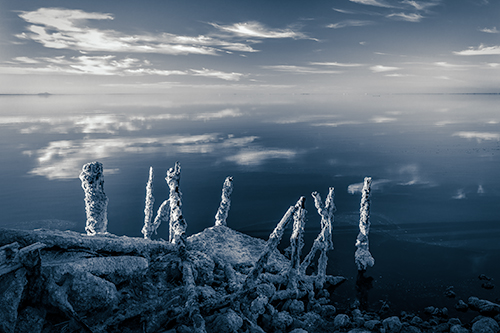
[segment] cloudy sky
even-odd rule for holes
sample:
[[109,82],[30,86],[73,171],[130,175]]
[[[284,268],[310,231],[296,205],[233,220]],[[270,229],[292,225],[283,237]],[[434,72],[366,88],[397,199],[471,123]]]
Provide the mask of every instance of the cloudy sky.
[[229,1],[225,0],[105,1],[25,1],[1,0],[0,5],[0,93],[159,93],[183,91],[249,93],[327,93],[500,92],[500,1],[486,0],[341,0],[285,1],[253,0]]

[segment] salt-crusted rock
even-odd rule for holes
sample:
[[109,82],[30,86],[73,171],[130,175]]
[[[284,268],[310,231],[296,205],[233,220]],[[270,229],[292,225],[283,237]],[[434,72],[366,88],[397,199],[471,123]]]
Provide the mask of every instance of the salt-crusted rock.
[[[189,249],[196,250],[204,253],[210,257],[217,257],[234,267],[240,265],[246,264],[251,267],[258,260],[264,249],[266,243],[264,240],[252,237],[239,232],[225,226],[215,226],[206,229],[199,233],[188,237],[187,241]],[[268,268],[278,272],[287,267],[288,260],[276,250],[271,254],[268,264]]]
[[230,333],[237,332],[243,325],[243,320],[236,312],[231,309],[228,310],[216,316],[212,322],[207,325],[207,332],[222,333]]
[[321,306],[321,311],[320,313],[322,318],[326,319],[327,320],[334,319],[334,317],[336,313],[336,309],[334,305],[329,304]]
[[145,274],[148,268],[148,262],[144,257],[128,256],[100,257],[86,258],[76,258],[71,261],[71,257],[64,261],[61,261],[61,256],[56,256],[49,259],[46,255],[44,258],[43,272],[50,270],[53,275],[59,277],[77,271],[88,272],[96,276],[101,277],[115,284],[119,284],[125,281],[140,278]]
[[13,333],[15,328],[18,316],[18,308],[21,302],[22,298],[27,282],[26,276],[27,272],[25,268],[21,268],[1,276],[0,277],[0,332]]
[[229,211],[231,203],[230,197],[233,190],[233,177],[227,177],[224,182],[222,192],[220,205],[215,217],[215,225],[218,226],[222,225],[227,226],[227,218]]
[[479,312],[480,314],[488,316],[494,316],[500,313],[500,305],[489,301],[487,300],[483,300],[479,299],[476,297],[470,297],[468,300],[468,304],[470,308]]
[[309,332],[301,328],[297,328],[293,330],[289,333],[307,333]]
[[362,195],[360,207],[359,233],[357,237],[356,244],[357,249],[355,253],[355,262],[357,266],[359,271],[365,271],[368,266],[374,266],[374,259],[371,254],[369,250],[369,241],[368,237],[370,228],[370,204],[371,182],[372,181],[370,177],[365,177],[364,181],[364,185],[362,191]]
[[283,312],[278,312],[276,316],[274,316],[272,321],[272,325],[276,330],[280,330],[284,331],[289,326],[293,323],[293,319],[291,315],[287,312],[285,311],[281,311]]
[[290,304],[288,310],[290,313],[290,314],[295,316],[299,315],[303,313],[305,309],[304,304],[305,303],[301,301],[296,299],[293,299]]
[[404,325],[401,330],[400,332],[403,333],[422,333],[421,329],[415,326],[409,325],[408,326]]
[[260,295],[255,299],[251,302],[250,309],[251,312],[257,316],[260,315],[264,314],[265,310],[266,310],[266,306],[269,302],[269,301],[268,297]]
[[265,297],[271,298],[274,294],[276,292],[276,288],[273,284],[269,283],[263,283],[258,285],[256,291],[258,295],[267,296]]
[[302,317],[301,315],[301,320],[303,324],[302,328],[309,332],[314,332],[316,331],[316,327],[321,323],[322,319],[322,318],[318,313],[314,312],[306,312]]
[[335,316],[334,323],[334,327],[338,329],[348,327],[350,324],[350,319],[348,315],[344,314],[337,314],[339,315]]
[[484,317],[472,324],[472,333],[498,333],[500,330],[498,323],[493,319],[488,317]]
[[155,200],[153,194],[153,184],[154,174],[153,167],[150,167],[148,181],[146,187],[146,194],[144,214],[145,214],[144,221],[144,225],[141,231],[143,234],[145,239],[150,239],[152,235],[156,232],[161,222],[161,218],[159,221],[155,220],[153,222],[153,215],[154,211],[153,208]]
[[386,319],[382,321],[383,326],[386,332],[387,333],[398,333],[401,331],[402,325],[401,321],[400,321],[399,317],[395,316],[387,318]]
[[87,272],[77,272],[72,278],[68,292],[68,300],[76,312],[81,313],[105,309],[108,310],[113,309],[118,303],[118,293],[114,284],[106,280],[97,277]]
[[468,308],[467,302],[466,304],[463,300],[459,300],[455,306],[455,309],[459,311],[463,312],[467,311],[469,307]]
[[457,324],[450,327],[450,333],[469,333],[469,330],[463,327],[462,325]]
[[381,321],[373,319],[374,320],[371,320],[365,321],[364,326],[365,327],[368,329],[373,331],[376,327],[378,327],[382,325]]
[[41,333],[45,322],[46,311],[43,309],[35,308],[28,306],[19,312],[18,319],[15,331],[17,333]]

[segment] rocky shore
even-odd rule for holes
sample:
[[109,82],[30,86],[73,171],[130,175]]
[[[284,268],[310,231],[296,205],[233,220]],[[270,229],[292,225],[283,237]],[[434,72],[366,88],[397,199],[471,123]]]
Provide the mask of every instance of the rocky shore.
[[290,260],[276,250],[271,253],[253,283],[249,283],[248,277],[255,273],[253,269],[265,250],[266,242],[238,232],[226,226],[214,226],[187,238],[186,250],[181,253],[168,241],[116,236],[108,234],[89,236],[70,231],[39,230],[29,231],[0,229],[0,332],[225,332],[350,332],[354,333],[369,332],[392,333],[410,332],[495,333],[499,331],[500,305],[473,297],[463,301],[457,300],[457,310],[478,313],[472,321],[450,316],[447,308],[428,307],[417,313],[402,312],[395,313],[385,304],[375,311],[366,311],[360,302],[337,308],[333,305],[343,301],[335,299],[334,290],[344,281],[343,277],[328,276],[324,285],[318,289],[307,282],[315,276],[308,275],[300,280],[296,293],[290,293],[281,272],[290,266]]

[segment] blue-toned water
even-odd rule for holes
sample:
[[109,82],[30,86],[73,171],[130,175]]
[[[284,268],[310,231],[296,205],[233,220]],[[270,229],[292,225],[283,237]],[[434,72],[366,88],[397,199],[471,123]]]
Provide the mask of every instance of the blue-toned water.
[[[105,169],[105,191],[109,199],[107,230],[118,235],[141,236],[145,190],[150,165],[155,169],[155,210],[168,195],[168,188],[164,180],[165,172],[178,160],[182,166],[183,209],[190,235],[212,225],[220,199],[221,187],[226,175],[234,176],[234,189],[228,223],[233,228],[266,239],[287,208],[303,195],[308,198],[308,242],[319,232],[319,216],[315,211],[310,193],[317,190],[325,197],[329,186],[334,186],[337,210],[334,229],[335,251],[331,254],[330,268],[333,272],[355,277],[353,257],[360,196],[360,184],[365,176],[373,177],[372,208],[372,251],[377,263],[372,270],[379,286],[390,283],[401,273],[400,281],[416,288],[416,281],[424,282],[426,273],[432,278],[456,277],[465,280],[483,272],[499,277],[498,269],[491,266],[500,251],[500,176],[500,95],[228,95],[180,96],[166,95],[47,96],[0,96],[0,103],[0,226],[29,228],[44,227],[83,231],[85,224],[83,194],[78,177],[82,164],[96,160],[102,162]],[[167,229],[164,225],[158,232],[158,237],[168,238]],[[429,270],[418,266],[432,259]],[[378,298],[388,297],[382,290]],[[490,296],[500,296],[494,289]],[[479,287],[477,293],[487,292]]]

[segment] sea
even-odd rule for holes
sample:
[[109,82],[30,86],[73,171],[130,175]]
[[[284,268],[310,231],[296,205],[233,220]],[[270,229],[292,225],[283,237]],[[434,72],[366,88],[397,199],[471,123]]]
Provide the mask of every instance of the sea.
[[[182,209],[190,235],[212,226],[221,198],[222,184],[227,176],[232,176],[234,187],[227,223],[229,227],[255,237],[266,239],[288,208],[302,196],[306,197],[305,255],[320,230],[320,220],[311,193],[317,191],[324,200],[330,187],[334,187],[336,210],[333,225],[333,249],[329,255],[328,274],[346,276],[347,281],[331,293],[332,301],[341,308],[351,306],[359,296],[360,282],[354,262],[355,241],[358,229],[361,188],[365,177],[372,177],[370,216],[370,249],[376,263],[365,272],[364,296],[370,309],[389,306],[394,311],[422,311],[426,306],[447,307],[452,316],[456,302],[474,296],[498,302],[500,285],[487,289],[484,284],[489,277],[489,288],[500,280],[500,94],[224,94],[209,93],[186,95],[167,94],[65,95],[0,95],[0,227],[28,229],[43,228],[84,232],[86,218],[81,183],[78,177],[85,162],[100,161],[104,167],[104,190],[108,198],[108,232],[140,238],[144,219],[145,189],[150,167],[154,169],[155,211],[168,196],[165,172],[179,160],[181,166]],[[168,239],[168,227],[161,225],[155,238]],[[288,246],[289,231],[279,245],[283,249]]]

